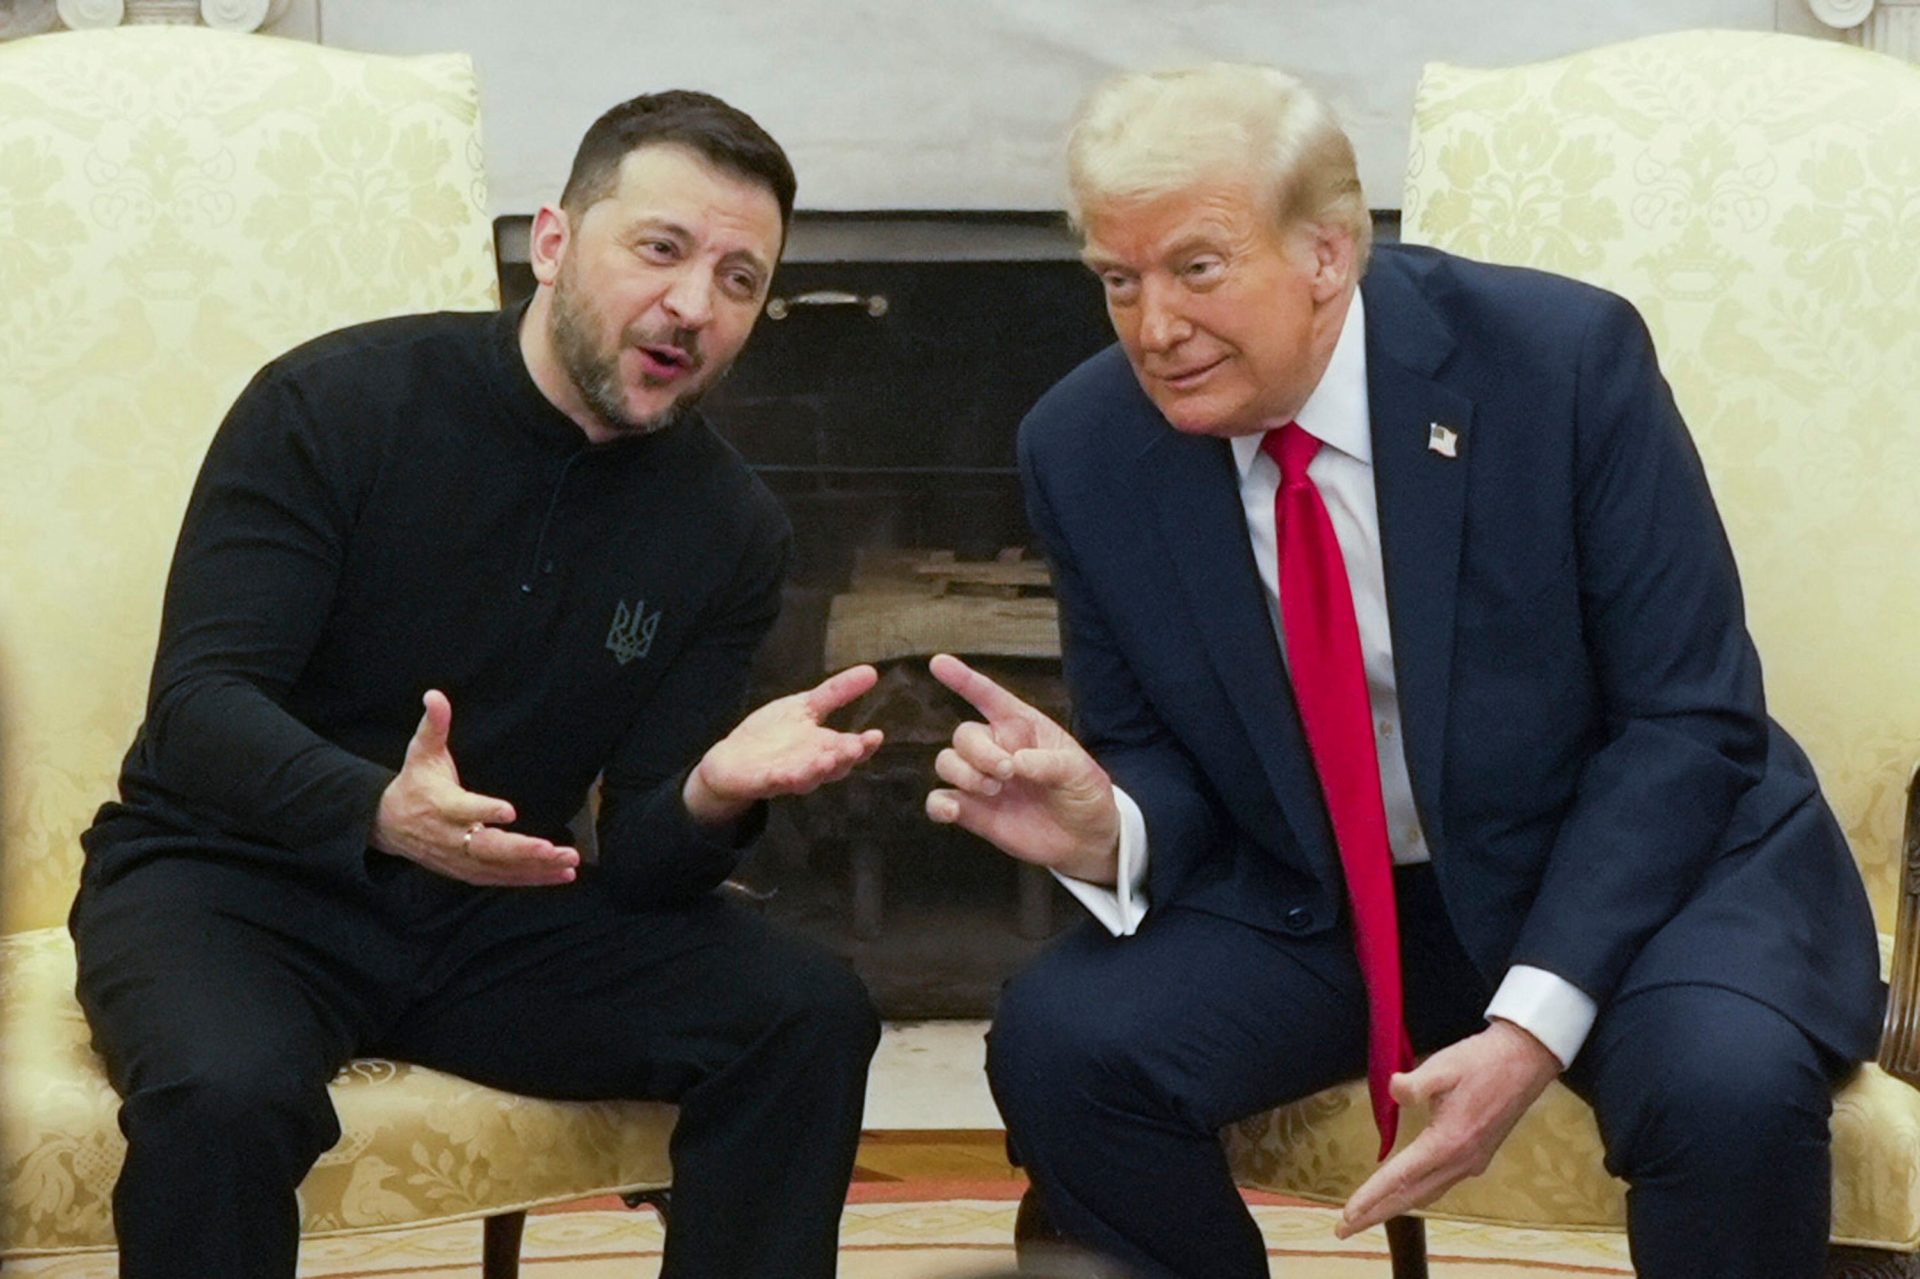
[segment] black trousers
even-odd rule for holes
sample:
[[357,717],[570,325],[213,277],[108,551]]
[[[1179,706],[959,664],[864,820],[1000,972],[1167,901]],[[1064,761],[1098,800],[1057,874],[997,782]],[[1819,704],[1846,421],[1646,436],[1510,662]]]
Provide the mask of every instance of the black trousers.
[[[1215,916],[1175,909],[1151,912],[1135,937],[1116,939],[1094,923],[1068,934],[1005,989],[989,1041],[988,1073],[1013,1144],[1063,1234],[1117,1261],[1139,1279],[1262,1279],[1269,1273],[1262,1239],[1232,1181],[1218,1132],[1231,1122],[1365,1074],[1365,995],[1344,930],[1305,940],[1278,938]],[[1830,1217],[1831,1089],[1846,1069],[1779,1013],[1740,994],[1717,987],[1675,984],[1634,993],[1605,1008],[1564,1081],[1595,1108],[1612,1173],[1627,1181],[1630,1244],[1637,1273],[1656,1279],[1808,1277],[1821,1274]],[[1458,945],[1428,867],[1397,870],[1409,1031],[1418,1052],[1428,1052],[1480,1030],[1490,991]]]
[[223,865],[181,860],[146,865],[107,887],[84,889],[74,911],[81,1001],[117,1091],[129,1153],[113,1199],[123,1279],[291,1277],[295,1272],[299,1221],[294,1188],[340,1134],[325,1085],[350,1056],[377,1055],[418,1063],[518,1093],[561,1099],[661,1099],[681,1106],[671,1145],[675,1206],[662,1275],[674,1279],[719,1279],[744,1275],[829,1276],[836,1270],[837,1228],[857,1144],[868,1063],[878,1040],[878,1022],[861,983],[833,957],[773,932],[759,917],[714,897],[658,910],[629,910],[610,900],[589,871],[571,887],[476,890],[394,860],[371,892],[330,892]]

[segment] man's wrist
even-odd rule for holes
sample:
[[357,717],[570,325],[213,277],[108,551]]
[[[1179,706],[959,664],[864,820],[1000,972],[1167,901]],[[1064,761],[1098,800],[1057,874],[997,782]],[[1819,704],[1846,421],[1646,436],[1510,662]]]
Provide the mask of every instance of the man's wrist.
[[1549,1070],[1556,1076],[1564,1070],[1564,1064],[1556,1053],[1530,1030],[1518,1023],[1496,1015],[1488,1018],[1489,1029],[1504,1033],[1518,1045],[1522,1046],[1543,1070]]
[[1506,974],[1485,1011],[1488,1020],[1500,1019],[1526,1031],[1553,1053],[1564,1067],[1572,1065],[1597,1016],[1597,1005],[1593,998],[1555,973],[1531,965],[1515,964]]
[[1103,849],[1077,855],[1055,866],[1059,873],[1107,888],[1115,888],[1118,882],[1120,833],[1119,816],[1116,807],[1113,823],[1113,830]]
[[695,823],[706,827],[721,827],[734,823],[751,808],[751,801],[728,800],[715,793],[705,780],[700,766],[696,765],[689,773],[682,789],[683,806]]

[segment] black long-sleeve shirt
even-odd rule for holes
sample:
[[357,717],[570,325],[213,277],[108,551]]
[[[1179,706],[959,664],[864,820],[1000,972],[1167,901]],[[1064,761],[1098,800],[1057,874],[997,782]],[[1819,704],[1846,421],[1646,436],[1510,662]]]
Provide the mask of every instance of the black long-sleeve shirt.
[[751,656],[777,613],[791,530],[776,500],[697,415],[653,435],[595,445],[536,388],[517,346],[518,311],[414,316],[350,328],[314,340],[265,367],[239,398],[212,443],[186,512],[170,575],[146,716],[123,766],[120,802],[105,804],[85,838],[88,883],[106,883],[154,856],[210,857],[348,887],[369,880],[368,842],[380,795],[400,767],[430,687],[452,701],[451,751],[465,788],[512,801],[519,830],[563,842],[594,778],[605,772],[598,828],[601,873],[632,901],[704,892],[733,868],[740,839],[698,828],[679,797],[686,769],[740,714]]

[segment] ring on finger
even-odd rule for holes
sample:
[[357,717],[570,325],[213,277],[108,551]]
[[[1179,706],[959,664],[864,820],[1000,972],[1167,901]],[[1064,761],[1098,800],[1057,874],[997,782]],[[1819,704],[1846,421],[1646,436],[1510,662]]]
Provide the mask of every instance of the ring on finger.
[[483,828],[483,823],[476,822],[469,826],[464,833],[462,843],[463,852],[468,856],[472,856],[472,843],[474,835]]

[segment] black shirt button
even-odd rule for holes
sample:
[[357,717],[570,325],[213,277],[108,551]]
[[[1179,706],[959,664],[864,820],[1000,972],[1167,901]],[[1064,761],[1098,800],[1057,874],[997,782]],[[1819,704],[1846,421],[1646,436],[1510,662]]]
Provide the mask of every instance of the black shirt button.
[[1295,907],[1288,910],[1283,918],[1284,926],[1290,931],[1297,933],[1303,933],[1312,927],[1313,919],[1311,912],[1303,907]]

